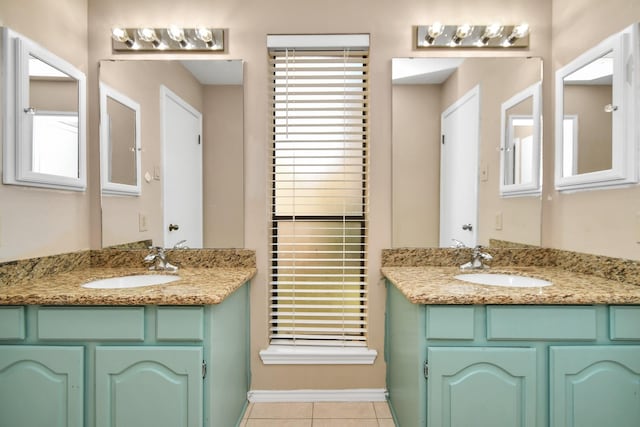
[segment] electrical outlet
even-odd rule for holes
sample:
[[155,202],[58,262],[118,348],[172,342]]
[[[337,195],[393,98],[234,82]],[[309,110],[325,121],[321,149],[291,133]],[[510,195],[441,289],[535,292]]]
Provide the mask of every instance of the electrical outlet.
[[154,167],[153,174],[153,178],[156,180],[160,180],[161,174],[160,169],[161,169],[159,165],[155,165]]
[[145,215],[147,214],[139,213],[139,232],[144,232],[148,231],[148,217]]
[[480,180],[484,182],[488,181],[488,165],[486,164],[482,164],[480,168]]
[[502,212],[497,212],[495,216],[495,230],[502,230],[503,224],[503,217]]
[[640,244],[640,212],[636,212],[635,217],[635,239],[636,243]]

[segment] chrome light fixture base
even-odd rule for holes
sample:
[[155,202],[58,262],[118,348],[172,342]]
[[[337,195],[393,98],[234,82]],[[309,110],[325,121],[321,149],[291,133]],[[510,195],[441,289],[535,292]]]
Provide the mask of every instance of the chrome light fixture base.
[[[488,25],[472,25],[466,24],[454,25],[435,23],[431,25],[419,25],[416,29],[416,48],[525,48],[529,46],[529,28],[527,24],[509,25],[492,24]],[[436,28],[435,32],[432,27]]]
[[224,51],[225,47],[224,29],[217,29],[204,27],[192,28],[179,28],[175,26],[164,28],[128,28],[116,27],[111,30],[112,48],[114,52],[135,51],[147,52],[151,51],[162,52],[201,52]]

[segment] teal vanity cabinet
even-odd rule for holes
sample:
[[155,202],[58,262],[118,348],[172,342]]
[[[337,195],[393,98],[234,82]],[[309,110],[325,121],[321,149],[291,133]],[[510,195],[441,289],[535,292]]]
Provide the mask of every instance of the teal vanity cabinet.
[[433,305],[412,304],[394,285],[388,283],[385,351],[389,400],[397,425],[401,427],[458,427],[462,426],[521,427],[600,427],[605,426],[640,427],[640,306],[570,305]]
[[250,381],[249,364],[249,333],[248,284],[244,284],[219,304],[199,306],[0,306],[0,427],[100,427],[104,426],[133,427],[226,427],[238,425],[247,404],[247,394]]

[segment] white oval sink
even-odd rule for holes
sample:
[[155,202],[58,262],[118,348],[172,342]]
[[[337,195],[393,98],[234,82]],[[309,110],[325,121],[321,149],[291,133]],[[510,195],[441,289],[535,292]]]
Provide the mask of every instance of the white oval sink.
[[470,274],[462,274],[454,276],[456,279],[476,284],[507,287],[539,287],[550,286],[552,283],[548,281],[530,277],[514,275],[493,273],[472,273]]
[[123,276],[96,280],[83,284],[81,287],[95,289],[115,289],[132,288],[164,284],[179,280],[181,278],[176,275],[165,275],[159,274],[157,275],[150,274],[146,275],[139,275]]

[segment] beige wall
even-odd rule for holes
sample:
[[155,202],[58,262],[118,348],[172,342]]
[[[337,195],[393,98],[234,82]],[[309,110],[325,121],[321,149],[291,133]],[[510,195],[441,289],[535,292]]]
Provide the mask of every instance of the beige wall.
[[244,247],[244,176],[243,159],[244,154],[243,137],[243,87],[239,85],[219,86],[210,85],[205,87],[204,100],[205,121],[203,126],[204,142],[203,152],[204,158],[203,172],[204,186],[204,246],[215,248]]
[[[640,187],[636,185],[629,188],[561,193],[556,192],[552,184],[554,179],[553,142],[548,138],[545,143],[545,168],[543,206],[543,246],[638,260],[640,256],[640,245],[636,242],[637,216],[640,211]],[[608,2],[593,0],[553,0],[552,32],[554,41],[549,72],[553,72],[610,35],[640,20],[640,3],[636,0],[612,0]],[[545,106],[553,102],[553,91],[548,90],[544,92]],[[553,115],[545,114],[545,129],[553,128]]]
[[[90,209],[96,206],[92,191],[82,192],[47,190],[0,184],[0,262],[10,260],[28,258],[90,248],[90,232],[92,225],[90,219]],[[62,0],[54,2],[46,0],[29,0],[25,1],[0,1],[0,25],[8,27],[46,48],[84,72],[87,73],[87,0]]]
[[[102,61],[100,65],[99,77],[101,81],[132,99],[140,105],[141,127],[141,170],[143,178],[147,171],[152,177],[157,169],[161,178],[148,181],[142,178],[141,196],[102,195],[102,245],[108,246],[150,239],[156,244],[163,243],[162,214],[162,180],[160,140],[160,86],[163,85],[190,104],[195,109],[202,112],[204,106],[203,87],[182,65],[173,61]],[[139,231],[139,213],[146,215],[148,220],[148,231]]]

